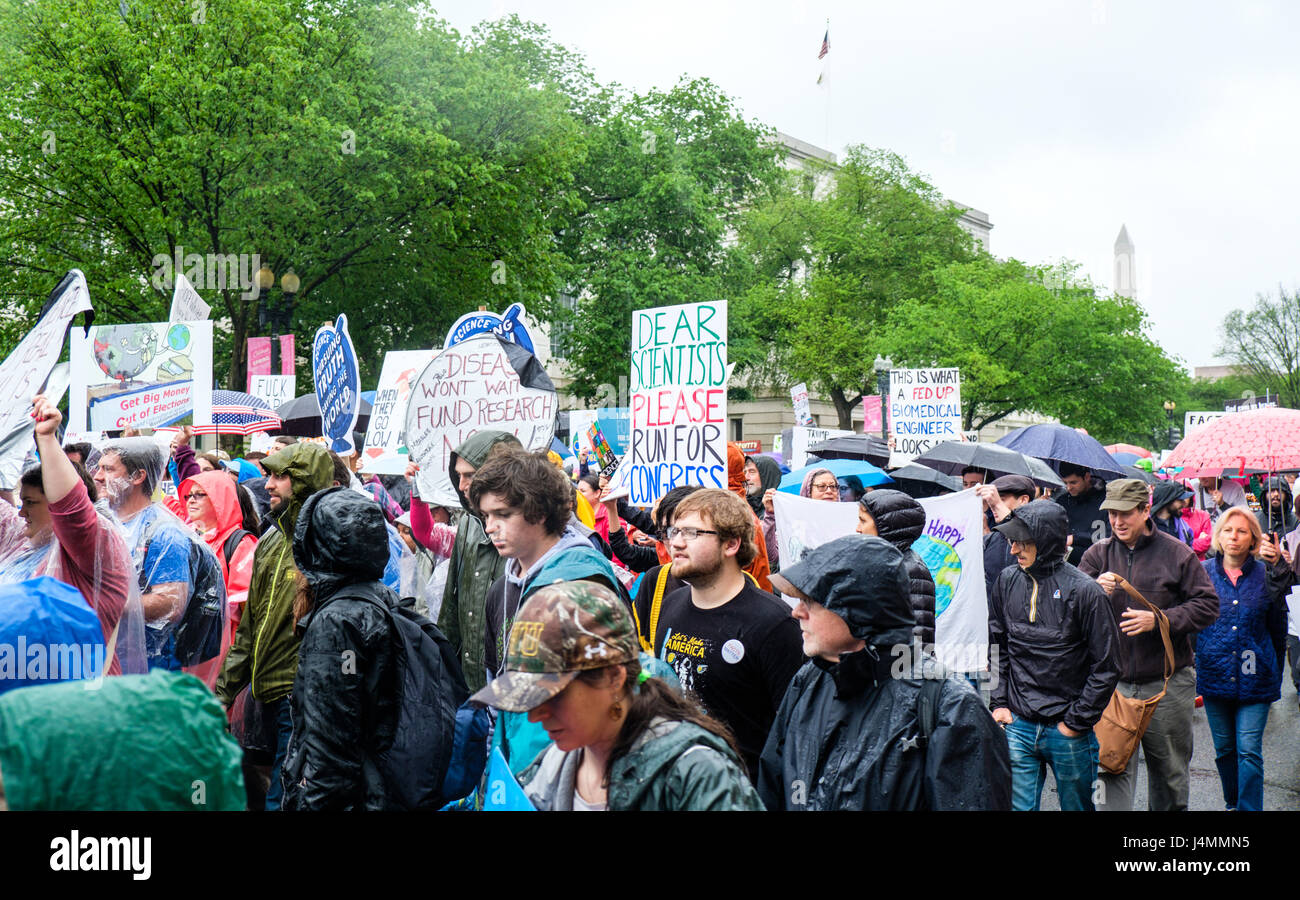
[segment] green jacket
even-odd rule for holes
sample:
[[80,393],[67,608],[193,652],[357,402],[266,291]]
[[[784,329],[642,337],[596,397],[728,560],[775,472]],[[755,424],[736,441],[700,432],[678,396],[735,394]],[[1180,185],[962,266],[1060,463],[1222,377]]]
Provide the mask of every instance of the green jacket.
[[293,533],[302,504],[308,496],[333,484],[333,462],[323,445],[302,441],[265,458],[263,465],[267,472],[287,475],[291,478],[293,499],[268,532],[263,535],[256,548],[248,598],[234,641],[227,655],[215,689],[218,698],[228,707],[245,685],[251,682],[253,698],[265,703],[281,699],[291,694],[296,672],[300,639],[293,628],[293,603],[296,592],[296,568],[292,552]]
[[456,652],[468,688],[472,694],[486,686],[485,639],[485,603],[488,589],[504,572],[506,563],[485,533],[482,523],[470,507],[468,498],[459,492],[459,478],[455,471],[457,460],[463,458],[477,469],[483,465],[496,445],[502,443],[521,446],[517,438],[505,431],[485,430],[473,435],[456,448],[449,458],[449,476],[466,512],[459,523],[447,575],[442,606],[437,624]]
[[[676,722],[659,718],[638,738],[626,756],[615,762],[610,773],[607,799],[609,811],[761,811],[764,807],[735,755],[722,739],[689,722]],[[576,774],[582,755],[580,751],[562,752],[552,743],[518,778],[533,805],[544,811],[572,810]]]

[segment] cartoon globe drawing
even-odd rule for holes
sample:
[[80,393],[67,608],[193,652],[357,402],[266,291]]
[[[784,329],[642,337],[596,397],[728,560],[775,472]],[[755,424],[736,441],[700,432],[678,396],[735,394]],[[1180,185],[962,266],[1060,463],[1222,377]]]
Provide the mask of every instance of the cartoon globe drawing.
[[947,543],[936,539],[928,535],[923,535],[914,541],[911,548],[919,555],[931,573],[934,581],[936,590],[935,611],[936,618],[941,615],[954,598],[957,585],[961,575],[961,559],[954,547]]
[[191,335],[190,330],[187,325],[179,323],[170,326],[167,337],[169,347],[173,350],[178,351],[184,350],[189,344],[191,340]]

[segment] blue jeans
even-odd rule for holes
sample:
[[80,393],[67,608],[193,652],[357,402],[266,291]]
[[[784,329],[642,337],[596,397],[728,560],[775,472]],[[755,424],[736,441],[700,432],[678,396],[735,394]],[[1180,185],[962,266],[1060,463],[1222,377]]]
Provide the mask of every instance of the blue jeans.
[[1204,696],[1204,706],[1216,753],[1216,763],[1221,779],[1225,803],[1228,809],[1259,811],[1263,806],[1263,774],[1262,741],[1270,706],[1267,702],[1245,704]]
[[292,717],[291,713],[292,695],[266,704],[266,715],[275,722],[276,734],[276,746],[270,782],[267,792],[265,810],[270,811],[280,811],[283,794],[282,771],[292,730]]
[[1050,764],[1057,785],[1061,809],[1071,811],[1093,810],[1093,792],[1098,770],[1098,743],[1092,731],[1071,739],[1063,735],[1054,724],[1033,723],[1017,717],[1005,729],[1010,757],[1012,777],[1013,811],[1039,811],[1042,790],[1045,782],[1046,768]]

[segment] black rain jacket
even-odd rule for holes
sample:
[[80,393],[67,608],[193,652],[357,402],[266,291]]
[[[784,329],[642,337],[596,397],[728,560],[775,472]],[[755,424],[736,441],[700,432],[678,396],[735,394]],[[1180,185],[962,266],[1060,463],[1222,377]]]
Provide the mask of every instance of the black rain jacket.
[[1102,716],[1119,678],[1116,627],[1107,595],[1094,580],[1065,562],[1068,516],[1060,504],[1042,499],[1016,509],[1010,517],[1023,521],[1033,534],[1038,557],[1027,571],[1014,564],[998,576],[990,600],[990,645],[998,654],[991,663],[997,674],[992,691],[992,709],[1007,707],[1018,718],[1052,725],[1063,721],[1068,728],[1083,732],[1090,730]]
[[1078,497],[1074,497],[1066,490],[1062,490],[1052,499],[1066,510],[1069,520],[1069,529],[1073,537],[1073,543],[1067,555],[1067,561],[1077,567],[1083,554],[1094,542],[1094,536],[1111,537],[1108,512],[1099,508],[1106,495],[1104,485],[1094,477],[1091,488]]
[[384,516],[376,502],[346,488],[337,487],[312,495],[304,504],[294,532],[294,560],[314,592],[315,606],[296,625],[302,636],[292,698],[293,731],[284,764],[285,810],[384,810],[398,807],[390,799],[376,761],[380,751],[392,743],[397,717],[398,649],[390,613],[364,598],[373,598],[387,608],[396,605],[397,597],[381,582],[388,554]]
[[926,676],[945,678],[945,674],[929,654],[913,662],[904,650],[910,650],[908,629],[899,625],[911,620],[901,553],[881,539],[851,535],[831,543],[846,547],[844,566],[827,573],[828,591],[810,593],[849,624],[850,632],[868,643],[865,649],[842,657],[838,663],[810,659],[796,674],[783,699],[760,759],[758,789],[767,810],[875,810],[950,809],[1009,810],[1011,806],[1010,762],[1006,738],[967,680],[947,675],[937,700],[937,722],[927,741],[921,734],[917,705]]
[[865,494],[859,502],[867,511],[875,522],[878,535],[902,552],[908,571],[910,603],[916,623],[913,632],[922,645],[931,645],[935,642],[936,590],[932,575],[922,559],[910,546],[924,531],[926,513],[919,502],[903,492],[890,489],[878,489]]

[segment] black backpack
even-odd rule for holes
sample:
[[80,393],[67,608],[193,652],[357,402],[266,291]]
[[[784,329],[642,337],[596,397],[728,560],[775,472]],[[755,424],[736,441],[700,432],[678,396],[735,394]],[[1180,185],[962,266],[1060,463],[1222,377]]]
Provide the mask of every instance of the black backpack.
[[[464,764],[466,748],[457,743],[465,740],[458,713],[470,694],[451,645],[435,624],[406,605],[389,606],[375,597],[352,595],[386,609],[393,624],[392,632],[397,654],[398,715],[392,743],[378,754],[377,765],[394,801],[407,810],[435,810],[466,795],[475,784],[471,783],[459,794],[460,785],[449,784],[448,774]],[[475,783],[486,762],[486,740],[474,775]],[[478,756],[476,748],[470,747],[469,756]]]
[[191,578],[191,591],[185,610],[175,632],[174,655],[183,666],[192,666],[217,657],[222,649],[222,632],[225,624],[227,599],[225,585],[217,559],[206,545],[191,539],[189,567]]

